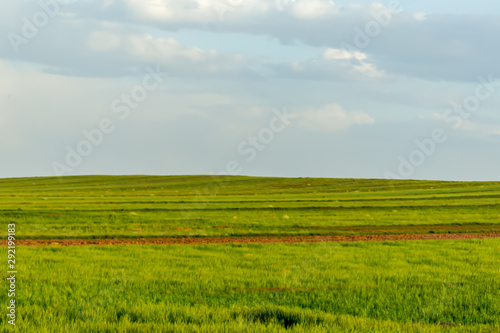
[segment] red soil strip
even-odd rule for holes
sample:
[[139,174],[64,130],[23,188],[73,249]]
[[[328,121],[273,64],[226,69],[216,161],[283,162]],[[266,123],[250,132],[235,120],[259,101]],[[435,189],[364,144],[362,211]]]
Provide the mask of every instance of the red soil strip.
[[[352,235],[330,236],[260,236],[251,237],[249,236],[239,237],[194,237],[172,238],[134,238],[112,239],[71,239],[49,240],[17,240],[15,245],[26,246],[69,246],[92,245],[127,245],[131,244],[138,245],[174,245],[236,243],[295,243],[304,242],[308,243],[317,242],[346,242],[369,241],[399,241],[422,240],[450,240],[471,239],[494,238],[500,238],[500,233],[495,232],[491,233],[468,233],[446,234],[410,234],[388,235]],[[6,245],[6,241],[2,240],[1,245]]]

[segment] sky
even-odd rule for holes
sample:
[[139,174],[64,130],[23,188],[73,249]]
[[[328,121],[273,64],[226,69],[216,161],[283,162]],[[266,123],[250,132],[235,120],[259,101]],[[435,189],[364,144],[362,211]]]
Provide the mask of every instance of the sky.
[[500,179],[500,61],[500,44],[495,41],[500,32],[500,2],[489,0],[466,1],[394,0],[382,1],[272,0],[2,0],[0,9],[0,178],[100,174],[149,174],[156,175],[211,174],[293,177],[425,179],[471,181]]

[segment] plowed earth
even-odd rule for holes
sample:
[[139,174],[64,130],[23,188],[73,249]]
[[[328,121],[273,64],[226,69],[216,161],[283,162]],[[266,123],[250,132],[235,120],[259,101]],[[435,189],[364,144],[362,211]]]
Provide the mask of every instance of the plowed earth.
[[[241,243],[295,243],[304,242],[308,243],[317,242],[349,242],[372,241],[400,241],[423,240],[446,240],[496,238],[500,238],[500,232],[491,232],[489,233],[480,233],[414,234],[380,235],[346,235],[324,236],[257,236],[253,237],[249,236],[233,237],[186,237],[154,238],[128,238],[114,239],[110,238],[104,239],[68,239],[40,240],[30,239],[16,240],[16,245],[27,246],[71,246],[94,245],[179,245],[202,244]],[[0,245],[7,246],[7,241],[3,240]]]

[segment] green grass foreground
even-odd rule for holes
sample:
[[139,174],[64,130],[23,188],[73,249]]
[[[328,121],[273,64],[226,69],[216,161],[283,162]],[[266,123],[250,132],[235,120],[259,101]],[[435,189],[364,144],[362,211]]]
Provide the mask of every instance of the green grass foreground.
[[[186,176],[76,176],[64,177],[0,179],[0,218],[10,223],[16,222],[17,238],[98,238],[190,236],[367,234],[394,233],[488,232],[500,230],[500,182],[452,182],[403,180],[294,178]],[[4,228],[0,232],[4,238],[8,230]]]
[[[289,244],[243,244],[172,246],[18,247],[17,328],[24,332],[500,332],[500,239],[484,240]],[[1,315],[1,326],[7,331],[6,316]],[[1,304],[6,304],[6,293],[0,293]],[[8,289],[3,278],[3,290]]]
[[[135,245],[66,247],[50,246],[16,248],[16,331],[25,332],[500,332],[500,239],[474,240],[348,243],[234,244],[148,246]],[[0,179],[0,217],[5,226],[0,233],[5,240],[8,223],[16,223],[16,239],[28,239],[274,235],[312,235],[399,233],[488,232],[500,230],[500,182],[393,181],[389,180],[187,176],[77,176],[71,177]],[[13,331],[7,320],[7,307],[0,321],[2,331]],[[7,304],[7,281],[4,277],[0,303]]]

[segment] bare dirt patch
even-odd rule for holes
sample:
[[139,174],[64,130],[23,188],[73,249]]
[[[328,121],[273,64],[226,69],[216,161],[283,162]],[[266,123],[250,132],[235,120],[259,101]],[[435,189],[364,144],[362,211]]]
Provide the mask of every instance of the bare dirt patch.
[[[493,232],[491,233],[477,233],[433,234],[408,234],[386,235],[345,235],[323,236],[258,236],[252,237],[248,236],[240,237],[203,237],[137,238],[107,239],[68,239],[40,240],[28,239],[16,241],[16,245],[23,246],[72,246],[95,245],[179,245],[202,244],[241,243],[295,243],[304,242],[308,243],[319,242],[349,242],[372,241],[400,241],[423,240],[443,240],[466,239],[500,238],[500,232]],[[7,241],[3,240],[0,245],[5,246]]]

